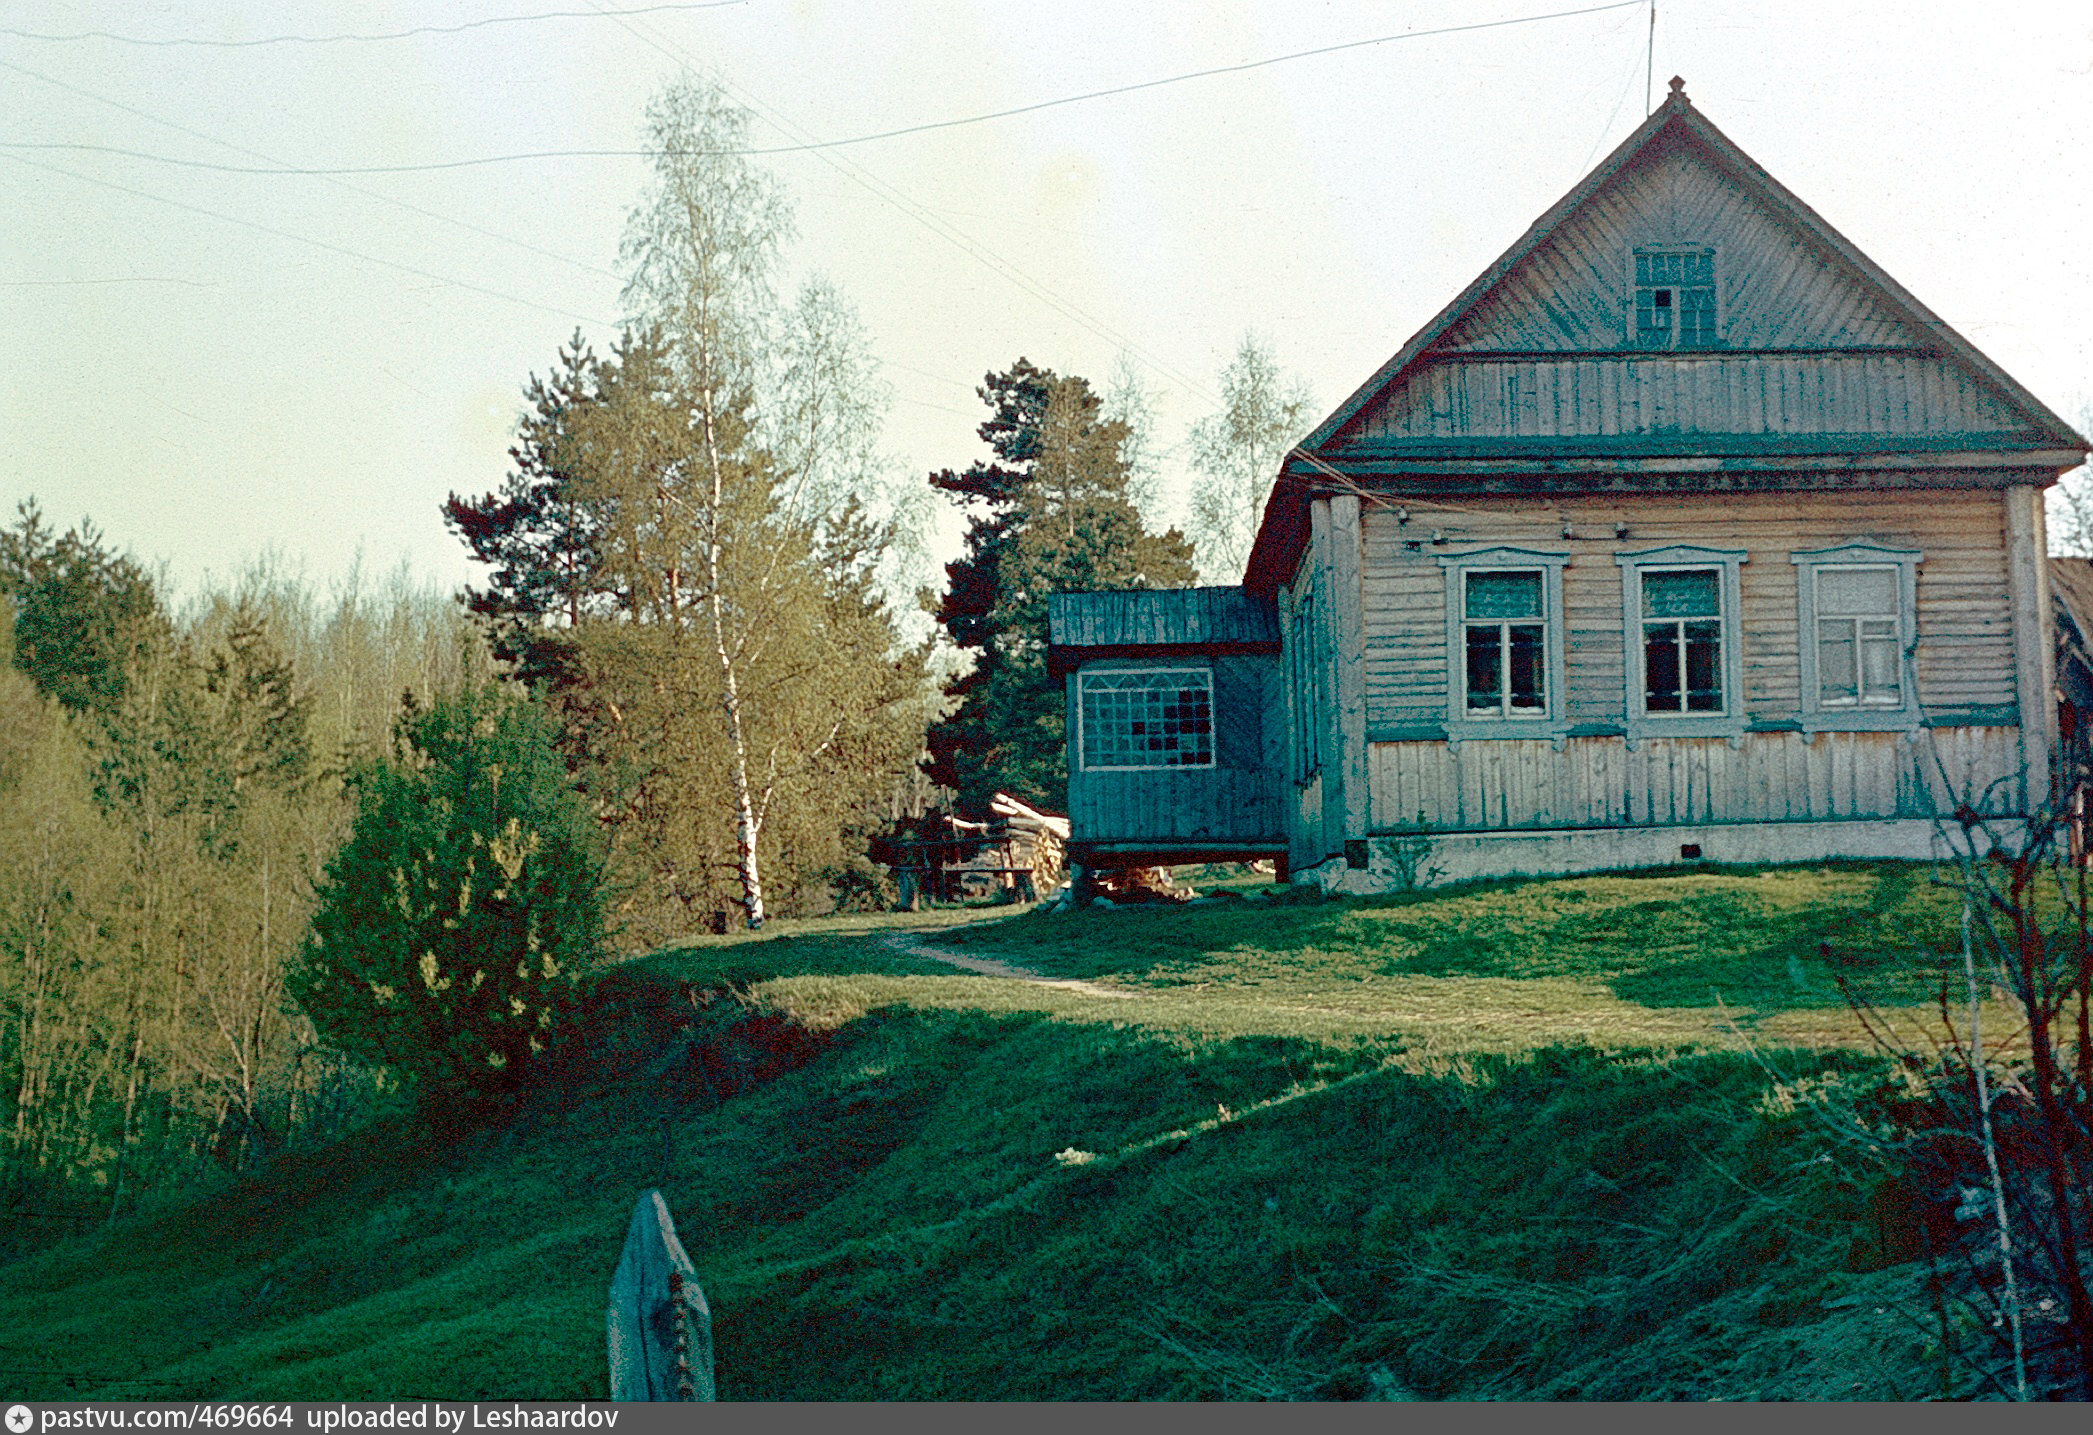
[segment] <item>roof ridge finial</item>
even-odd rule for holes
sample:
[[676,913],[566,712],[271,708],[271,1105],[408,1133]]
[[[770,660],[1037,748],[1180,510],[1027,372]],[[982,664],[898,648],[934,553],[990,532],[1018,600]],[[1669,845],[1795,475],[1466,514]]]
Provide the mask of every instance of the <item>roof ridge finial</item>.
[[1682,77],[1675,75],[1669,81],[1669,101],[1685,104],[1692,103],[1684,91],[1684,81]]

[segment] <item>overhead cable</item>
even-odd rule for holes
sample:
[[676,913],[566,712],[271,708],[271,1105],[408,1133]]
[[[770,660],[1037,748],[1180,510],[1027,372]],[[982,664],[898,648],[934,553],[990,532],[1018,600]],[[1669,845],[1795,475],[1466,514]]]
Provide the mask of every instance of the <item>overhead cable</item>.
[[[1244,72],[1298,60],[1400,41],[1516,26],[1640,7],[1646,0],[1616,0],[1604,5],[1471,24],[1410,31],[1356,40],[1060,97],[991,112],[927,122],[833,140],[810,140],[789,144],[703,152],[709,155],[765,156],[826,151],[913,135],[974,125],[1200,79]],[[220,165],[90,144],[6,142],[9,148],[61,148],[113,153],[159,162],[231,173],[319,175],[416,173],[459,169],[525,161],[582,158],[653,158],[657,152],[645,149],[572,149],[526,151],[453,160],[384,165],[255,167]],[[602,11],[608,19],[639,12]]]
[[607,328],[615,328],[611,321],[527,299],[482,285],[355,250],[339,244],[238,217],[184,201],[89,176],[20,155],[0,154],[0,158],[95,186],[113,190],[242,227],[432,281],[445,286],[459,288],[559,316]]
[[356,32],[319,35],[287,34],[236,40],[195,37],[146,37],[101,30],[56,33],[27,30],[15,27],[0,27],[0,36],[36,42],[68,43],[84,41],[100,41],[152,48],[180,47],[238,49],[291,44],[314,45],[387,42],[427,35],[451,35],[493,26],[563,19],[593,19],[676,11],[698,11],[742,5],[748,0],[695,0],[691,3],[663,3],[612,12],[593,10],[568,10],[494,16],[448,25],[427,25],[389,32]]

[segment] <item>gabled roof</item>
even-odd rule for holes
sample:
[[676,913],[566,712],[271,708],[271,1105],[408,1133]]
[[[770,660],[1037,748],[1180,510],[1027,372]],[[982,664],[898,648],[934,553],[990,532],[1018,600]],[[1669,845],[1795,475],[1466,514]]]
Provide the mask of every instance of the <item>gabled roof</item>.
[[1941,320],[1792,192],[1786,189],[1694,108],[1676,76],[1667,99],[1630,137],[1532,225],[1526,234],[1433,318],[1298,446],[1311,453],[1326,443],[1378,396],[1594,195],[1669,130],[1678,129],[1700,143],[1764,201],[1870,282],[1915,327],[1931,334],[1942,350],[2002,389],[2058,446],[2084,449],[2084,440],[2064,421],[1945,322]]
[[[1308,492],[1322,479],[1347,480],[1335,463],[1347,427],[1433,356],[1443,340],[1574,216],[1648,152],[1680,142],[1694,147],[1751,197],[1786,222],[1871,292],[1871,299],[1921,337],[1925,347],[1977,377],[2024,421],[2025,433],[1985,446],[2027,451],[2037,467],[2064,452],[2068,468],[2088,445],[2070,426],[1907,291],[1806,204],[1780,184],[1694,108],[1675,77],[1669,97],[1647,120],[1413,337],[1288,455],[1269,500],[1244,582],[1255,591],[1267,592],[1287,579],[1300,551]],[[1521,457],[1522,446],[1515,441],[1477,439],[1462,445],[1477,459]],[[1811,439],[1757,441],[1768,454],[1813,452]],[[1689,457],[1695,450],[1692,441],[1648,441],[1652,454],[1670,451]],[[1925,448],[1922,440],[1894,446]]]
[[1053,594],[1048,599],[1050,671],[1057,673],[1096,657],[1130,657],[1277,651],[1279,637],[1274,606],[1249,594],[1242,587],[1200,587],[1181,589],[1149,589]]

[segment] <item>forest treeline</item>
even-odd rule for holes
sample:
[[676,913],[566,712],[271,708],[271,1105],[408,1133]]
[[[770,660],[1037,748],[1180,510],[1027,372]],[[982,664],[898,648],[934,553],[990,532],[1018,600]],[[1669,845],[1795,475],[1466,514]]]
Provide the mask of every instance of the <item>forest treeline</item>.
[[85,526],[59,534],[29,505],[0,537],[0,635],[14,659],[0,668],[0,1001],[8,1198],[16,1238],[36,1236],[35,1218],[86,1193],[113,1213],[131,1192],[214,1167],[239,1168],[298,1134],[324,1134],[363,1111],[372,1077],[323,1049],[284,992],[285,973],[306,933],[318,867],[340,842],[352,818],[342,779],[358,763],[383,750],[404,693],[425,700],[487,680],[493,664],[467,617],[446,597],[398,578],[374,586],[352,578],[323,603],[302,585],[262,570],[174,613],[146,571]]
[[[710,85],[687,77],[663,89],[645,111],[652,180],[630,212],[621,254],[627,323],[599,343],[578,332],[526,386],[507,474],[491,492],[449,496],[441,516],[482,572],[455,600],[409,583],[348,584],[326,598],[265,568],[176,605],[140,562],[85,523],[60,533],[28,502],[0,541],[0,695],[0,1077],[10,1210],[121,1208],[138,1191],[336,1132],[387,1089],[509,1085],[572,1004],[565,992],[597,948],[646,949],[691,933],[890,900],[893,885],[867,849],[934,800],[978,813],[998,788],[1056,808],[1064,792],[1063,697],[1045,669],[1045,596],[1058,590],[1181,585],[1238,571],[1271,471],[1306,419],[1305,395],[1250,336],[1221,375],[1223,410],[1194,427],[1187,452],[1204,485],[1182,531],[1158,521],[1153,402],[1125,362],[1105,392],[1022,358],[983,379],[985,461],[907,478],[879,448],[887,394],[864,326],[838,288],[818,275],[786,283],[793,217],[783,187],[749,159],[748,117]],[[569,798],[580,826],[558,843],[566,930],[554,941],[487,864],[546,847],[520,821],[568,824]],[[966,514],[965,547],[934,591],[920,580],[926,532],[940,493]],[[503,765],[563,788],[517,810],[500,798]],[[499,930],[530,959],[495,970],[472,945]],[[393,920],[418,948],[390,953],[374,934]],[[461,898],[448,918],[427,897],[448,881]],[[542,992],[524,970],[550,951]],[[451,1042],[443,1023],[481,1024]]]

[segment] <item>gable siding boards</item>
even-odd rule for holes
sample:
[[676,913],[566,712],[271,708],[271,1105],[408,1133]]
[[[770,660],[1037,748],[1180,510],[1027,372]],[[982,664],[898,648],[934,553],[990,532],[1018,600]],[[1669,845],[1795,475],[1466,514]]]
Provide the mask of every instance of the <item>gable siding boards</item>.
[[1677,142],[1642,157],[1567,219],[1433,347],[1443,350],[1606,350],[1625,346],[1634,247],[1651,244],[1708,244],[1717,250],[1718,304],[1724,339],[1733,348],[1912,347],[1924,342],[1854,276],[1727,175],[1699,147]]
[[[1368,402],[1321,449],[1329,456],[1428,439],[1678,436],[1965,436],[2053,442],[2008,396],[1947,351],[1931,332],[1897,317],[1870,280],[1733,177],[1710,151],[1689,138],[1675,137],[1654,143],[1560,223],[1414,361],[1400,381]],[[1634,247],[1654,243],[1704,243],[1716,248],[1720,349],[1657,353],[1631,348]]]

